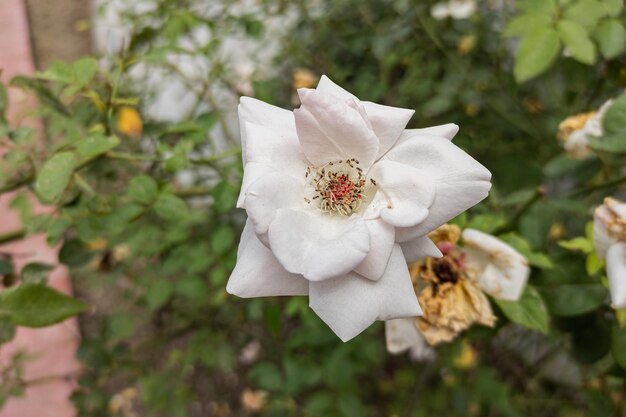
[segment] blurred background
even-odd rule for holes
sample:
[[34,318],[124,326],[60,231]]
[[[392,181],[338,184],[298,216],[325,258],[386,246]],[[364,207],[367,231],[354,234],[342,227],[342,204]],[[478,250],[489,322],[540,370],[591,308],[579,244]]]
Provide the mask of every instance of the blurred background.
[[[626,339],[608,302],[603,266],[587,253],[565,248],[557,242],[584,235],[593,208],[607,195],[623,196],[624,152],[603,149],[580,158],[567,154],[558,138],[559,123],[571,115],[597,110],[606,100],[621,95],[626,87],[626,34],[622,1],[578,0],[140,0],[0,0],[0,75],[10,100],[1,100],[0,224],[0,270],[5,288],[20,282],[45,282],[87,304],[77,318],[37,330],[23,328],[61,320],[1,324],[0,417],[141,416],[177,417],[250,416],[536,416],[626,416]],[[492,171],[494,187],[488,199],[454,222],[508,238],[532,261],[531,285],[538,290],[542,327],[514,323],[494,304],[498,322],[494,328],[476,326],[426,358],[386,353],[383,323],[377,323],[349,343],[342,343],[309,309],[306,297],[241,300],[224,292],[246,213],[235,208],[242,172],[236,105],[243,94],[289,109],[299,106],[296,88],[314,87],[323,73],[362,99],[416,110],[409,129],[453,122],[462,128],[454,142]],[[548,29],[566,19],[583,30],[555,38]],[[82,159],[55,169],[49,162],[76,147]]]

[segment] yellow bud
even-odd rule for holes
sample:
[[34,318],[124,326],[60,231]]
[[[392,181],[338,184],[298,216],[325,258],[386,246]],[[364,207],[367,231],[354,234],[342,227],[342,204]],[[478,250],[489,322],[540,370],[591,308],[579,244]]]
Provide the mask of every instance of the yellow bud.
[[125,106],[120,108],[118,112],[117,123],[117,130],[121,133],[128,136],[135,138],[139,138],[142,134],[143,126],[141,118],[139,114],[136,109],[132,107]]
[[107,246],[107,241],[102,238],[98,238],[90,242],[86,245],[89,249],[94,251],[101,250],[105,249]]
[[476,366],[476,352],[468,342],[464,340],[462,343],[462,349],[460,353],[454,358],[453,362],[455,367],[461,370],[468,370]]
[[293,76],[293,87],[295,91],[301,88],[310,88],[314,86],[318,79],[318,76],[308,69],[299,68],[294,71]]
[[474,48],[476,44],[476,36],[474,35],[466,35],[462,37],[458,40],[457,46],[457,50],[460,55],[465,55],[472,51]]

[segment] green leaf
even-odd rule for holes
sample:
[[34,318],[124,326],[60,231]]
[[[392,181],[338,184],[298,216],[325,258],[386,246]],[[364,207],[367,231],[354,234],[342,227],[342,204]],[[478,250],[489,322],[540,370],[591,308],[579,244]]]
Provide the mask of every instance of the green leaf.
[[592,149],[609,153],[622,153],[626,152],[626,128],[622,133],[607,135],[600,138],[593,138],[589,140],[589,145]]
[[159,279],[151,280],[146,290],[146,301],[150,310],[155,310],[161,307],[168,301],[172,294],[174,289],[173,283],[169,280],[163,278]]
[[9,103],[8,98],[8,96],[6,88],[3,83],[0,83],[0,120],[4,119],[4,116],[8,108]]
[[158,193],[158,186],[156,182],[152,177],[145,175],[141,175],[134,178],[130,181],[127,193],[133,200],[142,204],[148,205],[153,203],[157,197]]
[[50,271],[55,267],[52,265],[37,262],[33,262],[28,264],[22,268],[20,275],[21,281],[25,284],[41,284],[45,283]]
[[594,310],[605,303],[608,293],[606,288],[599,284],[566,284],[547,287],[542,287],[538,288],[550,312],[557,316],[574,316],[583,314]]
[[468,224],[467,227],[475,229],[482,231],[486,233],[490,233],[502,226],[507,222],[504,216],[500,214],[482,214],[473,217]]
[[254,384],[261,388],[273,391],[277,391],[283,388],[283,377],[279,369],[275,364],[268,362],[262,362],[255,366],[248,374],[248,376]]
[[608,59],[614,58],[624,52],[626,48],[626,31],[622,23],[616,19],[610,19],[600,22],[595,32],[595,37],[598,43],[601,52],[604,57]]
[[588,275],[592,276],[599,272],[605,265],[604,260],[600,259],[594,251],[587,256],[586,261],[586,270]]
[[62,321],[86,310],[89,307],[84,303],[43,285],[23,284],[16,287],[3,291],[0,295],[0,316],[4,316],[10,320],[15,325],[31,327],[42,327],[51,325]]
[[70,112],[47,87],[44,86],[41,81],[35,80],[22,76],[18,76],[11,79],[10,85],[20,88],[30,90],[34,92],[42,103],[43,104],[53,109],[59,113],[70,117]]
[[555,0],[519,0],[517,4],[520,9],[528,13],[533,13],[542,14],[550,16],[554,14],[557,10]]
[[503,32],[503,36],[507,37],[518,36],[522,36],[533,33],[538,30],[549,28],[553,18],[549,14],[533,13],[528,13],[517,16],[510,21]]
[[81,241],[77,239],[72,239],[64,242],[64,243],[59,253],[59,261],[64,264],[71,267],[79,267],[90,261],[93,255]]
[[6,275],[13,274],[14,272],[14,264],[12,259],[10,258],[0,258],[0,275]]
[[520,83],[528,80],[540,74],[548,69],[558,54],[561,47],[557,31],[551,28],[539,29],[523,37],[517,51],[514,71],[515,79]]
[[16,333],[16,326],[12,323],[6,320],[0,320],[0,344],[6,343],[12,340]]
[[548,312],[544,303],[538,292],[532,286],[527,286],[519,301],[508,301],[493,299],[502,310],[505,316],[513,322],[520,324],[528,328],[539,331],[543,333],[548,333],[549,327],[549,317]]
[[219,254],[223,254],[231,248],[234,243],[236,237],[232,228],[228,225],[221,225],[215,230],[211,236],[211,246],[214,251]]
[[76,144],[76,148],[79,154],[84,158],[89,159],[104,153],[116,147],[120,144],[120,140],[115,136],[107,136],[100,134],[93,134],[80,141]]
[[34,188],[41,202],[47,204],[51,204],[58,201],[66,188],[76,165],[76,159],[74,153],[70,152],[61,152],[56,154],[45,163],[41,169],[34,184]]
[[624,9],[624,5],[623,0],[604,0],[602,3],[603,7],[605,8],[608,15],[612,17],[617,17]]
[[568,250],[573,251],[580,251],[586,254],[592,253],[593,249],[593,243],[588,240],[587,238],[583,237],[576,237],[576,238],[566,241],[563,240],[558,242],[558,245]]
[[225,180],[220,182],[211,190],[211,194],[213,198],[213,208],[216,212],[220,213],[224,213],[234,208],[237,198],[238,194],[238,190],[231,184]]
[[626,368],[626,328],[621,328],[618,326],[614,326],[612,333],[612,353],[615,360],[617,364],[623,368]]
[[72,63],[73,77],[75,82],[81,86],[89,84],[96,74],[98,69],[98,64],[96,59],[92,58],[82,58]]
[[159,195],[157,200],[153,208],[160,217],[166,220],[183,220],[187,218],[189,214],[189,210],[187,205],[184,200],[172,194],[164,193]]
[[576,22],[586,27],[594,27],[601,18],[608,15],[608,9],[603,6],[603,1],[593,0],[579,0],[578,2],[574,3],[563,12],[563,19]]
[[609,136],[616,134],[623,134],[626,126],[626,94],[622,94],[613,102],[606,112],[602,120],[602,124],[604,133]]
[[595,46],[591,40],[585,27],[578,23],[566,20],[562,20],[557,25],[558,32],[561,39],[570,52],[573,58],[574,58],[580,62],[590,65],[594,63],[596,58]]

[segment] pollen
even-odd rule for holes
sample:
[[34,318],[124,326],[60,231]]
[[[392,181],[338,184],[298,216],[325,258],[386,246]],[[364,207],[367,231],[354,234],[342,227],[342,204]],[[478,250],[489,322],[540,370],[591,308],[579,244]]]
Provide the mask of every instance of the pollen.
[[330,162],[323,166],[319,167],[308,167],[304,177],[310,180],[313,190],[313,198],[304,200],[309,204],[315,204],[319,210],[332,214],[336,213],[347,216],[359,210],[365,198],[366,185],[368,181],[359,166],[359,161],[353,158],[344,160]]

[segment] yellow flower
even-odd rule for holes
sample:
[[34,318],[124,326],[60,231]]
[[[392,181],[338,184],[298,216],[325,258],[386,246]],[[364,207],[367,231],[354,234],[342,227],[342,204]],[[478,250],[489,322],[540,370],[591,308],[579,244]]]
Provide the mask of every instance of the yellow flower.
[[460,38],[457,44],[457,50],[460,55],[466,55],[474,49],[476,42],[476,36],[472,34],[473,35],[466,35]]
[[307,69],[299,68],[294,71],[293,76],[293,89],[297,90],[301,88],[310,88],[314,86],[319,78],[316,74]]
[[118,112],[117,123],[117,130],[121,133],[128,136],[135,138],[141,137],[143,129],[143,125],[142,120],[139,114],[136,109],[132,107],[125,106],[120,108]]

